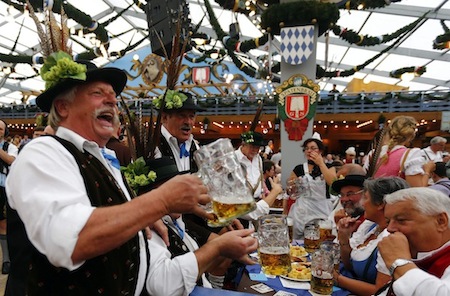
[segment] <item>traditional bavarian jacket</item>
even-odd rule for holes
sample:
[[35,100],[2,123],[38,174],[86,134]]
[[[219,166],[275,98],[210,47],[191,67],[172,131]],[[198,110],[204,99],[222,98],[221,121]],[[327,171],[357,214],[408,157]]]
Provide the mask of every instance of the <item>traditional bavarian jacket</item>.
[[[120,246],[104,254],[85,261],[78,269],[71,270],[61,267],[57,267],[50,263],[47,257],[38,251],[28,240],[23,224],[16,211],[10,209],[10,215],[8,219],[8,230],[14,237],[14,246],[11,246],[12,260],[12,274],[15,267],[21,268],[21,272],[28,270],[28,274],[21,274],[22,278],[18,277],[13,284],[26,286],[27,295],[94,295],[98,294],[111,295],[135,295],[140,263],[140,248],[138,234]],[[73,156],[79,167],[80,173],[84,181],[91,204],[95,207],[104,207],[122,204],[128,201],[123,191],[107,168],[95,157],[87,151],[82,152],[70,142],[54,136]],[[19,254],[24,251],[29,252],[28,256],[14,256],[15,252]],[[147,257],[147,267],[149,260],[149,249],[145,246]]]

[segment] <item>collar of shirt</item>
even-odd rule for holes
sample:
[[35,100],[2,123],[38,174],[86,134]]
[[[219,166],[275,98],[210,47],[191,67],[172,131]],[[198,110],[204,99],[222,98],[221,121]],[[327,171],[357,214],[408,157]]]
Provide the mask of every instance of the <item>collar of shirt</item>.
[[[176,137],[172,136],[167,129],[163,126],[161,128],[161,132],[162,134],[169,144],[170,147],[179,171],[186,171],[190,170],[190,158],[188,157],[179,158],[180,152],[180,145],[177,140]],[[189,138],[185,143],[185,147],[187,151],[190,151],[191,147],[194,143],[192,133]]]
[[450,241],[447,242],[439,248],[435,250],[428,252],[418,252],[417,257],[417,259],[413,259],[413,261],[423,259],[430,256],[436,252],[450,245]]
[[[113,170],[101,153],[101,149],[97,143],[93,141],[89,141],[78,134],[67,128],[63,127],[58,127],[56,134],[56,136],[71,142],[75,147],[81,151],[87,151],[99,160],[115,177],[116,181],[118,181],[122,188],[125,188],[121,175],[119,170]],[[114,151],[105,147],[104,146],[105,153],[116,156]],[[127,189],[125,191],[128,199],[129,197]]]

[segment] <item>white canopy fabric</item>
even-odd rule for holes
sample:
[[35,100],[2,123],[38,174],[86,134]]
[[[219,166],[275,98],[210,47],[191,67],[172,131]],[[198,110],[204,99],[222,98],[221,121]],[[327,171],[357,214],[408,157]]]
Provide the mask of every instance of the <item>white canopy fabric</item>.
[[[336,84],[342,92],[353,78],[368,79],[373,81],[409,87],[409,90],[448,90],[450,86],[450,58],[449,49],[439,50],[433,48],[433,41],[437,36],[445,33],[445,27],[450,27],[450,3],[446,0],[404,0],[379,9],[355,11],[340,10],[340,18],[337,23],[340,27],[373,36],[390,34],[421,17],[425,12],[430,11],[423,22],[392,49],[360,71],[351,76],[322,79],[317,81],[323,90],[331,90],[332,84]],[[98,57],[94,61],[99,67],[117,59],[112,53],[117,52],[145,38],[134,50],[138,50],[149,46],[147,18],[144,11],[131,0],[96,0],[82,1],[68,0],[67,2],[99,22],[103,23],[115,17],[106,27],[110,40],[107,52],[108,57]],[[9,5],[3,0],[0,4],[0,54],[11,55],[36,55],[40,49],[35,25],[29,16]],[[359,47],[348,43],[330,32],[327,50],[325,34],[320,37],[317,47],[317,64],[328,70],[347,70],[365,62],[394,42],[370,47]],[[42,65],[12,64],[0,60],[0,66],[4,69],[0,73],[0,104],[17,104],[24,103],[24,91],[27,98],[33,98],[35,93],[44,89],[44,83],[36,73]],[[227,31],[231,23],[239,22],[241,41],[261,36],[262,32],[257,28],[259,17],[250,18],[242,14],[236,14],[224,9],[212,0],[211,4],[223,30]],[[213,39],[217,36],[212,29],[202,0],[188,0],[191,20],[194,26],[201,22],[200,31],[209,34]],[[409,66],[426,66],[426,73],[408,83],[389,76],[390,71]],[[72,37],[74,53],[79,53],[98,45],[93,33],[81,36],[74,33]],[[268,46],[249,51],[248,61],[257,67],[258,56],[267,55]],[[82,27],[73,20],[69,20],[69,26],[76,32]],[[274,52],[278,51],[279,35],[269,48]],[[279,55],[274,54],[273,61],[280,60]],[[210,42],[221,48],[221,42]],[[135,3],[146,3],[141,0]],[[133,55],[133,51],[126,54]]]

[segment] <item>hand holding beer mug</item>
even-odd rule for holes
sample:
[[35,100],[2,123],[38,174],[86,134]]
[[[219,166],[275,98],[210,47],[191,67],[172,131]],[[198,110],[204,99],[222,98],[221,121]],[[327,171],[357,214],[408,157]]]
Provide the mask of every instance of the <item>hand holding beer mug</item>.
[[320,249],[312,254],[311,267],[312,278],[311,279],[311,291],[315,293],[326,295],[331,295],[333,288],[333,276],[334,264],[332,252],[322,249]]
[[259,249],[258,247],[259,258],[262,269],[263,272],[268,275],[287,275],[291,269],[290,248],[287,223],[285,215],[278,215],[274,214],[272,215],[268,215],[262,216],[259,220],[258,235]]
[[212,201],[211,207],[213,213],[217,218],[213,221],[208,221],[208,225],[213,227],[226,225],[234,219],[252,211],[256,208],[256,204],[250,190],[246,184],[245,174],[242,167],[236,156],[230,139],[226,139],[222,138],[200,148],[194,153],[194,159],[199,168],[198,174],[209,191]]

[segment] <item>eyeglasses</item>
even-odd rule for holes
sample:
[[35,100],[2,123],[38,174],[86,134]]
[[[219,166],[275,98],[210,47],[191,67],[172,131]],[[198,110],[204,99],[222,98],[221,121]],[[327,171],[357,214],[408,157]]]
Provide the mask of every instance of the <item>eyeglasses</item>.
[[304,146],[303,151],[309,151],[307,150],[316,151],[320,149],[317,147],[305,147]]
[[341,198],[346,197],[351,198],[364,192],[364,191],[362,188],[361,190],[354,192],[351,191],[347,193],[340,193],[339,196]]

